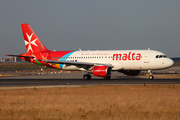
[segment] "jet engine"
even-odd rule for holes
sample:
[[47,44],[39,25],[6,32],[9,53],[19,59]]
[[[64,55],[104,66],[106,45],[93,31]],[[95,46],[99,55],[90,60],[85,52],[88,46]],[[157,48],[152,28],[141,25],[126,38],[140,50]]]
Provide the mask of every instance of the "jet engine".
[[93,71],[93,75],[101,77],[106,77],[111,76],[111,74],[112,68],[108,66],[94,66],[93,69],[92,73]]

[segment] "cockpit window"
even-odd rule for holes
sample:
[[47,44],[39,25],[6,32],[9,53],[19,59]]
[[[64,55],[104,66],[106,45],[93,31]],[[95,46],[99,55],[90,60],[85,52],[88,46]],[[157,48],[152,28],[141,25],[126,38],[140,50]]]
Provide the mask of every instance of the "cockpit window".
[[163,58],[167,58],[167,56],[165,55],[163,55]]
[[165,55],[156,55],[156,58],[167,58],[167,56]]

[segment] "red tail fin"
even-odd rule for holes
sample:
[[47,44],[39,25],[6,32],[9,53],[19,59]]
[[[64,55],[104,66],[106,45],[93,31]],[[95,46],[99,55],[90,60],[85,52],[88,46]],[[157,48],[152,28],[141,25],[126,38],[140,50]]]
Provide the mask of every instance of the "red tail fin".
[[27,53],[42,52],[49,51],[41,42],[32,29],[29,24],[21,24],[23,34],[26,47]]

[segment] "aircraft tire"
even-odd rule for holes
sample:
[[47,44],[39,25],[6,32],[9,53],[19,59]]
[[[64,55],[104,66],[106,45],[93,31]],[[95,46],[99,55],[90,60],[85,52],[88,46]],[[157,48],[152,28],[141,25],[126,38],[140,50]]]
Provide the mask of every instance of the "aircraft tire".
[[111,79],[111,76],[106,76],[108,77],[104,77],[104,79]]
[[89,74],[85,74],[83,77],[84,80],[88,80],[91,79],[91,75]]
[[149,79],[153,80],[151,79],[154,79],[154,76],[150,75],[149,78]]

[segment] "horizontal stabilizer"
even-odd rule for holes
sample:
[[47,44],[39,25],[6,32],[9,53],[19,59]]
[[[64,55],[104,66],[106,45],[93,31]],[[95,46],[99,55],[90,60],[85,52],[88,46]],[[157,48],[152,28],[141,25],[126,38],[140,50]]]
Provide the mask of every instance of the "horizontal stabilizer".
[[33,56],[28,56],[16,55],[7,54],[4,56],[9,56],[18,57],[31,58],[36,58]]

